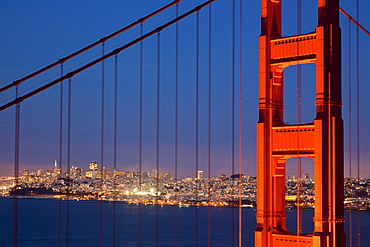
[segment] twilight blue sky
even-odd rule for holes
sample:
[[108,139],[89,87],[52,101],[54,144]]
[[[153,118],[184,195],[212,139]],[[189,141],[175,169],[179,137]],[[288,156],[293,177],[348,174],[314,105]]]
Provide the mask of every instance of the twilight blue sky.
[[[61,0],[49,1],[44,0],[26,1],[0,1],[1,54],[0,59],[0,87],[87,45],[167,4],[170,0],[106,1]],[[212,82],[211,175],[232,174],[231,143],[232,15],[231,0],[217,0],[212,6],[211,78]],[[20,169],[51,169],[55,159],[59,159],[59,104],[60,86],[58,85],[22,103],[21,114]],[[100,163],[101,87],[101,65],[98,65],[72,78],[71,164],[86,169],[89,162],[94,160]],[[178,159],[179,177],[195,175],[195,84],[196,72],[195,59],[196,15],[191,15],[179,23],[179,155]],[[135,45],[118,55],[118,145],[117,168],[125,170],[135,170],[138,164],[139,152],[139,46]],[[243,1],[243,174],[255,175],[255,125],[257,121],[258,81],[258,39],[260,27],[260,1]],[[173,26],[161,32],[160,143],[160,171],[174,174],[175,30]],[[156,166],[156,109],[157,35],[144,40],[143,72],[143,170],[150,172]],[[208,7],[200,11],[199,110],[199,169],[207,173],[208,65]],[[369,37],[360,32],[360,99],[361,109],[360,124],[361,128],[360,151],[362,176],[370,177],[370,134],[365,123],[370,122],[369,99],[370,86],[366,82],[370,75],[369,67],[370,61]],[[104,165],[110,169],[113,165],[113,91],[114,59],[108,59],[105,63],[105,140]],[[14,151],[14,107],[0,113],[0,172],[8,172],[13,169]],[[303,122],[310,122],[314,115],[314,64],[303,66]],[[295,109],[296,96],[295,67],[289,67],[285,72],[285,122],[296,122]],[[343,118],[348,122],[348,22],[341,14],[341,23],[343,35]],[[317,1],[302,0],[302,33],[312,32],[317,22]],[[287,1],[283,2],[283,34],[287,36],[296,34],[296,1]],[[20,93],[24,94],[57,77],[61,71],[59,67],[20,85]],[[106,53],[138,37],[141,30],[137,27],[106,43]],[[63,65],[66,73],[101,55],[101,46]],[[144,33],[175,17],[174,7],[144,23]],[[352,165],[356,166],[355,106],[356,102],[355,90],[356,72],[352,70],[352,108],[353,112]],[[67,82],[64,86],[63,156],[61,165],[66,166],[67,156],[67,104]],[[239,0],[237,3],[235,78],[236,88],[235,95],[239,94],[238,86],[239,76]],[[370,30],[370,19],[368,15],[370,4],[367,0],[360,0],[360,22]],[[183,0],[179,5],[180,14],[205,1]],[[356,12],[355,1],[341,1],[341,7],[355,18]],[[351,25],[352,35],[351,65],[354,70],[356,65],[355,40],[355,26]],[[0,95],[0,104],[5,103],[14,98],[14,89]],[[236,120],[235,171],[238,164],[238,116]],[[346,173],[348,176],[348,124],[346,128]],[[287,175],[294,174],[294,160],[289,160]],[[303,170],[312,173],[312,162],[305,160]],[[238,98],[234,102],[238,113]]]

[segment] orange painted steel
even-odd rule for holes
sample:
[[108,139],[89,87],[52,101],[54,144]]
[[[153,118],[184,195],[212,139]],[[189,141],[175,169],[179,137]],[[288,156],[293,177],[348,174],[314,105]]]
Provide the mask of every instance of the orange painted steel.
[[[257,227],[255,233],[255,246],[262,247],[289,246],[312,247],[339,247],[346,246],[346,239],[344,231],[343,179],[343,129],[341,93],[341,31],[339,25],[339,0],[318,0],[318,25],[315,32],[291,37],[282,37],[281,30],[281,0],[262,0],[261,23],[261,35],[259,39],[259,120],[257,124]],[[285,192],[285,168],[286,160],[292,157],[308,157],[314,160],[315,193],[314,232],[310,234],[306,234],[290,232],[286,227]],[[311,124],[289,125],[284,122],[284,69],[288,66],[315,62],[316,66],[316,115]]]

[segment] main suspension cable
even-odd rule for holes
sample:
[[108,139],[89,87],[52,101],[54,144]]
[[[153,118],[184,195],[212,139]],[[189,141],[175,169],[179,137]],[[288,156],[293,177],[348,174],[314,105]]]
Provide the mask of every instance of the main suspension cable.
[[[355,20],[347,13],[341,8],[339,8],[339,11],[343,14],[359,28],[363,31],[368,35],[370,36],[370,32],[365,28],[357,21]],[[359,14],[357,18],[357,19],[359,18]]]
[[0,111],[1,111],[10,107],[47,89],[61,82],[62,81],[67,79],[95,65],[110,57],[115,55],[128,48],[151,36],[172,25],[177,22],[198,11],[216,0],[210,0],[206,2],[197,6],[191,10],[185,13],[178,17],[173,19],[162,25],[134,40],[108,53],[107,54],[96,59],[91,62],[84,65],[55,80],[52,81],[20,97],[19,97],[12,101],[0,106]]
[[149,14],[126,26],[111,34],[106,36],[95,42],[57,61],[38,70],[22,78],[17,80],[12,83],[0,88],[0,92],[6,91],[7,90],[17,85],[19,85],[23,82],[32,78],[58,65],[63,63],[72,58],[84,52],[89,50],[94,47],[105,42],[110,39],[128,30],[137,25],[142,23],[146,20],[175,5],[182,1],[183,0],[174,0],[174,1],[170,3],[165,6],[160,8]]

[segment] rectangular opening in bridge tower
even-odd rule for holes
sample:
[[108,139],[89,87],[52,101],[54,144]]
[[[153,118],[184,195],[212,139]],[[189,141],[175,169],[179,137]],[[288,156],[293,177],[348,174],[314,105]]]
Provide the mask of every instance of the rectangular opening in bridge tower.
[[315,117],[316,113],[315,105],[316,91],[316,66],[313,62],[308,64],[300,65],[293,65],[288,67],[284,69],[284,75],[283,73],[284,81],[284,123],[288,125],[297,124],[298,122],[298,95],[297,97],[298,91],[297,79],[298,67],[301,67],[301,102],[300,104],[301,108],[301,112],[300,123],[306,124],[308,123],[312,123]]
[[[282,0],[262,0],[260,48],[259,75],[259,119],[257,126],[257,226],[255,233],[255,246],[317,246],[328,247],[345,246],[343,194],[343,123],[341,113],[341,53],[340,34],[338,10],[339,0],[318,0],[318,25],[312,32],[291,36],[283,37],[281,20],[282,6]],[[286,205],[285,196],[286,160],[293,157],[308,157],[314,159],[315,194],[314,231],[310,234],[295,233],[287,230],[286,223]],[[314,62],[316,67],[315,86],[315,104],[316,114],[304,124],[287,124],[284,118],[284,71],[288,66],[300,65]],[[296,94],[289,96],[295,98]]]

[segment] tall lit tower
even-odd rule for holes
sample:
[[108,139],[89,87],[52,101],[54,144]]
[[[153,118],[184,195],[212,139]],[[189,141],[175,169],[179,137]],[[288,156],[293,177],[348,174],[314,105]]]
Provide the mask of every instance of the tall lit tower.
[[[318,25],[315,32],[289,37],[282,37],[281,26],[281,0],[262,0],[261,23],[261,35],[259,39],[259,120],[257,124],[257,227],[255,233],[255,246],[262,247],[282,246],[286,247],[293,246],[341,247],[345,245],[343,194],[343,123],[341,115],[341,33],[339,25],[339,0],[318,0]],[[285,190],[285,170],[286,160],[292,157],[311,157],[314,161],[315,195],[314,230],[312,234],[293,233],[286,229]],[[306,63],[316,63],[316,101],[311,103],[316,104],[316,116],[310,124],[288,125],[284,122],[283,74],[286,67]]]
[[98,163],[97,163],[94,161],[93,161],[89,163],[89,170],[92,171],[97,171],[98,169]]
[[54,175],[61,175],[62,173],[62,169],[58,168],[57,161],[55,158],[54,165]]

